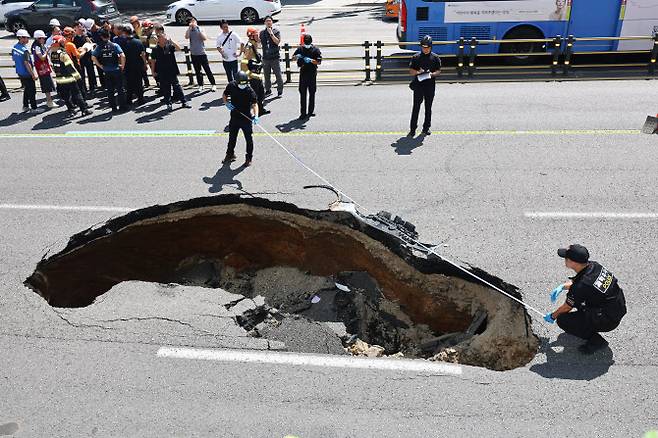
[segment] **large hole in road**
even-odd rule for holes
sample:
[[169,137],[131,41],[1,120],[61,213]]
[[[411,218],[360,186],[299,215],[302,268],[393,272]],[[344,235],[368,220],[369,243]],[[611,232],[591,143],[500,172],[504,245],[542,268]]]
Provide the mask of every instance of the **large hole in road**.
[[[522,366],[532,359],[537,349],[537,338],[531,330],[529,317],[523,307],[415,244],[416,233],[412,225],[386,213],[364,216],[354,212],[304,210],[291,204],[235,195],[224,195],[195,199],[137,210],[72,236],[67,246],[61,252],[41,260],[25,283],[55,307],[84,307],[121,282],[132,280],[219,288],[251,298],[263,296],[265,304],[236,319],[252,336],[265,336],[283,322],[310,321],[344,325],[344,333],[337,332],[347,350],[354,352],[359,342],[381,346],[385,355],[400,353],[407,357],[439,359],[503,370]],[[515,287],[477,268],[467,267],[473,273],[520,299],[521,295]]]

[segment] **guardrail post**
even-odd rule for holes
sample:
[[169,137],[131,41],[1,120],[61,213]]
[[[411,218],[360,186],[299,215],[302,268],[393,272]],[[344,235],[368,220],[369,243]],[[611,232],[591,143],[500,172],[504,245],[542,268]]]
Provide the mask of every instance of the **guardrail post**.
[[365,80],[370,82],[371,78],[371,67],[370,48],[371,44],[367,39],[364,43],[364,47],[365,49],[364,53],[365,65]]
[[465,41],[463,37],[460,37],[459,42],[458,40],[457,62],[457,73],[460,78],[463,76],[464,62],[464,57]]
[[376,48],[376,67],[375,76],[376,80],[381,80],[382,68],[382,46],[383,46],[382,42],[378,40],[375,44]]
[[468,72],[468,76],[471,77],[473,76],[475,70],[475,66],[476,48],[478,43],[477,38],[473,37],[470,42],[469,47],[469,53]]
[[563,75],[567,75],[569,71],[571,63],[571,57],[573,53],[573,47],[575,40],[574,36],[573,35],[569,35],[567,39],[567,41],[564,58]]
[[652,75],[655,73],[656,61],[658,54],[658,33],[655,33],[653,39],[653,47],[651,52],[651,56],[649,66],[649,74]]
[[183,50],[185,54],[185,62],[187,67],[188,85],[189,86],[195,85],[194,84],[194,75],[192,70],[192,66],[190,54],[188,46],[183,46]]
[[285,83],[290,83],[292,79],[291,76],[291,65],[290,50],[290,46],[288,43],[284,43],[283,47],[284,49],[284,53],[285,71],[286,79]]
[[556,76],[557,71],[557,67],[559,62],[559,58],[561,51],[562,39],[560,35],[557,35],[553,40],[553,56],[551,68],[551,74]]

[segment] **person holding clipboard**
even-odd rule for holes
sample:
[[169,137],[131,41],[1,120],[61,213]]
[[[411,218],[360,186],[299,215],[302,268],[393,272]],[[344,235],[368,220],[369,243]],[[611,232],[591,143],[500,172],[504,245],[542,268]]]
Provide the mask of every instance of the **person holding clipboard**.
[[422,134],[426,136],[431,134],[431,108],[435,94],[436,78],[440,73],[441,67],[441,62],[439,56],[432,52],[432,40],[431,36],[427,35],[420,40],[421,52],[414,55],[411,60],[409,67],[412,80],[409,86],[413,91],[413,106],[408,137],[414,137],[416,133],[418,119],[421,103],[425,102],[424,119]]

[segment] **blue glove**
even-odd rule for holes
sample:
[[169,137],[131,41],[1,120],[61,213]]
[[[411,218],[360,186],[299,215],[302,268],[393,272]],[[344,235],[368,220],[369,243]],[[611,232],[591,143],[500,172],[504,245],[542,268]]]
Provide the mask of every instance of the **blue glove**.
[[257,116],[253,116],[252,120],[253,124],[258,124],[259,122],[259,117]]
[[297,59],[301,59],[304,57],[300,54],[296,54],[295,56]]
[[546,314],[543,319],[548,323],[552,324],[556,322],[555,321],[552,317],[551,312],[550,312]]
[[304,62],[307,63],[311,63],[312,61],[313,60],[309,57],[304,57]]
[[559,285],[559,286],[552,290],[550,296],[551,302],[554,303],[556,302],[559,296],[564,290],[564,285]]
[[226,107],[229,111],[233,111],[235,108],[235,106],[230,102],[226,103]]

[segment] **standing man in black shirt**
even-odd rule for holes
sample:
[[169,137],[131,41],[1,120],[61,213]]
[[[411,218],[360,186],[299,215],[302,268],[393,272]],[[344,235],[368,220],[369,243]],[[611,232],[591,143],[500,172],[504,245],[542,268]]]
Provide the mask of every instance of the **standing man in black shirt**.
[[280,31],[273,27],[273,20],[271,16],[266,16],[264,20],[265,29],[260,32],[260,41],[262,46],[263,56],[264,83],[266,96],[271,94],[271,74],[273,71],[277,82],[277,95],[281,96],[283,93],[284,84],[281,71],[280,60],[280,46],[281,38]]
[[[551,294],[551,299],[554,303],[562,291],[567,289],[566,302],[555,311],[545,315],[544,320],[550,323],[557,322],[558,326],[566,332],[588,341],[579,347],[579,351],[585,354],[589,354],[606,347],[609,343],[598,333],[612,331],[619,325],[621,320],[626,313],[626,304],[624,295],[614,275],[604,267],[595,261],[589,261],[589,251],[582,245],[575,244],[565,248],[558,249],[558,255],[565,259],[565,266],[575,271],[576,275],[569,281],[553,290]],[[570,312],[575,307],[578,311]]]
[[171,40],[164,32],[157,34],[158,43],[152,51],[151,56],[151,69],[159,84],[161,93],[169,111],[173,111],[172,102],[172,88],[173,90],[173,99],[177,100],[181,103],[183,108],[191,108],[186,99],[181,86],[178,80],[179,70],[175,55],[175,50],[180,50],[180,46],[176,42]]
[[414,55],[411,60],[409,67],[410,73],[413,77],[410,87],[413,91],[413,106],[408,137],[414,137],[416,132],[421,103],[425,101],[424,119],[422,135],[430,135],[432,103],[435,95],[436,77],[440,74],[441,66],[441,62],[439,56],[432,52],[432,40],[431,36],[427,35],[420,40],[421,52]]
[[125,26],[122,31],[124,44],[123,48],[126,59],[124,72],[126,84],[126,100],[128,105],[133,105],[133,98],[137,98],[137,105],[144,105],[144,92],[143,75],[146,70],[146,56],[145,49],[139,38],[134,35],[132,27]]
[[[314,116],[315,98],[318,66],[322,61],[321,51],[312,44],[312,38],[310,34],[304,34],[303,45],[297,48],[293,55],[297,60],[297,64],[300,69],[299,79],[300,107],[301,105],[299,120],[303,120]],[[307,110],[307,92],[309,97]]]
[[229,82],[223,94],[223,100],[227,109],[231,112],[229,126],[229,140],[226,155],[222,163],[226,164],[236,160],[235,149],[238,134],[240,129],[242,129],[246,143],[246,154],[243,166],[247,167],[251,165],[253,156],[253,129],[252,124],[258,123],[258,102],[256,94],[249,84],[249,78],[245,72],[239,71],[237,74],[237,80]]

